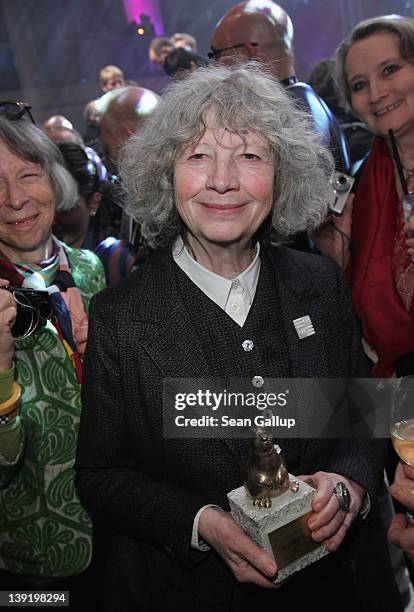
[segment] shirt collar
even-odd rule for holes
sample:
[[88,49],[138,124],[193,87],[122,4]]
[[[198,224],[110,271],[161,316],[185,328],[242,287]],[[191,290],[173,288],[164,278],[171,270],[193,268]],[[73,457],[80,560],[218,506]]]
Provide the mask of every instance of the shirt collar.
[[172,252],[174,261],[193,282],[213,301],[224,310],[234,281],[238,280],[246,294],[250,304],[253,302],[260,271],[260,245],[258,241],[256,244],[256,252],[253,260],[247,269],[233,279],[228,279],[214,273],[204,267],[192,258],[180,235],[173,244]]

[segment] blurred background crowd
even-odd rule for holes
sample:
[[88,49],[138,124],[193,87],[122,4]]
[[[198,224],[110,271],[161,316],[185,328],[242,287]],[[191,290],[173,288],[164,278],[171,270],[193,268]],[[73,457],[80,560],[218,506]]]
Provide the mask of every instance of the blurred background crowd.
[[[0,196],[0,498],[0,579],[12,587],[71,588],[79,602],[87,581],[96,585],[103,574],[107,540],[98,520],[93,534],[88,510],[95,510],[87,486],[80,501],[75,485],[74,464],[81,403],[82,367],[88,328],[89,302],[93,295],[144,267],[160,246],[178,244],[192,266],[197,259],[186,241],[193,228],[177,205],[177,175],[186,186],[187,170],[180,175],[181,156],[204,132],[185,139],[185,115],[198,95],[204,127],[213,120],[200,101],[203,77],[227,87],[230,73],[214,73],[214,65],[227,67],[252,60],[266,69],[270,85],[253,71],[252,83],[263,83],[263,92],[250,85],[251,98],[269,104],[268,90],[281,96],[287,115],[302,121],[312,151],[324,144],[323,186],[331,193],[330,169],[350,187],[333,202],[323,201],[317,212],[313,200],[325,198],[314,183],[311,197],[302,196],[303,219],[289,227],[288,212],[273,207],[273,228],[259,216],[243,254],[248,268],[260,259],[259,251],[285,243],[297,251],[313,252],[334,259],[349,279],[355,312],[362,329],[363,365],[357,375],[405,379],[414,376],[414,237],[414,220],[405,207],[414,189],[414,21],[414,3],[385,0],[287,0],[277,5],[268,0],[233,1],[143,0],[70,0],[1,0],[0,5]],[[382,585],[401,610],[410,603],[413,553],[413,522],[391,498],[389,488],[404,506],[414,510],[407,493],[414,480],[414,471],[401,463],[389,447],[378,465],[377,490],[357,484],[354,494],[353,520],[376,512],[387,528],[392,524],[388,544],[384,533],[377,536],[392,558],[391,588]],[[183,112],[175,105],[174,124],[163,120],[163,95],[175,85],[180,93]],[[282,150],[274,146],[275,187],[283,183],[283,158],[290,146],[295,157],[299,136]],[[17,305],[37,313],[18,332],[13,328]],[[30,300],[32,290],[49,304],[46,316]],[[289,185],[293,200],[302,162],[297,160]],[[91,450],[84,434],[79,466]],[[243,98],[243,79],[251,78],[240,70],[237,96]],[[183,102],[187,78],[194,90]],[[98,609],[94,592],[88,609]],[[96,364],[105,355],[95,347]],[[95,323],[95,339],[105,336]],[[352,492],[352,476],[342,475]],[[269,137],[262,128],[256,132],[262,140]],[[198,180],[189,155],[188,167]],[[171,209],[161,210],[169,196]],[[260,112],[251,107],[259,126]],[[156,236],[158,224],[166,234]],[[362,473],[365,459],[357,458]],[[412,458],[400,457],[413,467]],[[222,146],[213,138],[211,148]]]

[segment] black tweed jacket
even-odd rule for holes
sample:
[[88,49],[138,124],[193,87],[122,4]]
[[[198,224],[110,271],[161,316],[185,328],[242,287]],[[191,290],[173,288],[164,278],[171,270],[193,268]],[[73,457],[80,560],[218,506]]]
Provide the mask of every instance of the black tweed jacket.
[[[353,600],[353,610],[400,610],[390,573],[383,530],[374,511],[370,520],[356,522],[340,552],[295,575],[282,589],[270,592],[236,583],[216,553],[194,551],[190,545],[194,516],[203,505],[211,503],[227,507],[226,492],[240,485],[240,467],[245,455],[245,444],[236,440],[164,440],[162,433],[162,386],[164,377],[205,378],[212,375],[204,349],[178,287],[176,267],[169,252],[161,251],[152,255],[146,265],[122,283],[95,296],[90,305],[90,329],[84,368],[83,401],[77,460],[77,485],[83,503],[94,519],[105,525],[113,540],[106,579],[105,610],[178,610],[219,612],[241,610],[251,602],[282,605],[284,610],[297,609],[306,588],[323,588],[318,610],[332,610],[329,591],[343,586],[342,581],[347,581],[358,602]],[[360,337],[352,315],[350,295],[341,272],[330,260],[280,247],[262,249],[262,265],[272,272],[280,305],[281,323],[285,329],[275,349],[284,359],[289,356],[290,377],[336,377],[357,376],[360,368]],[[346,475],[363,485],[373,497],[383,474],[383,450],[380,444],[367,440],[308,440],[303,443],[295,470],[298,474],[311,473],[321,469]],[[318,333],[301,343],[292,324],[293,320],[308,313]],[[376,570],[369,574],[367,560],[375,558]],[[289,442],[288,454],[296,451],[295,441]]]

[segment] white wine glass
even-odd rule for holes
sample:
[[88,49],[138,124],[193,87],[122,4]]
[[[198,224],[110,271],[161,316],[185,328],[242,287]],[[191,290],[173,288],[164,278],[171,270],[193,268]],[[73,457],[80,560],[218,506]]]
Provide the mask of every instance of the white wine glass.
[[403,462],[414,467],[414,376],[404,376],[393,381],[393,393],[391,407],[391,420],[390,427],[392,444],[395,450]]
[[[393,392],[391,406],[391,419],[390,426],[391,440],[394,448],[402,461],[410,466],[414,466],[414,376],[404,376],[393,381]],[[406,515],[411,523],[414,519],[414,514],[406,509]]]

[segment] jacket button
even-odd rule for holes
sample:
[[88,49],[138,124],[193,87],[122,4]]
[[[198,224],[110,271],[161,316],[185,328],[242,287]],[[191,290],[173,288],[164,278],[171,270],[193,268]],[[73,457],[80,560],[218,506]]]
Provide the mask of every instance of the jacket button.
[[263,377],[259,376],[254,376],[254,377],[252,380],[252,385],[259,388],[263,386],[264,382],[264,381]]
[[246,352],[251,352],[254,348],[254,342],[251,340],[247,339],[243,341],[242,346],[243,350]]

